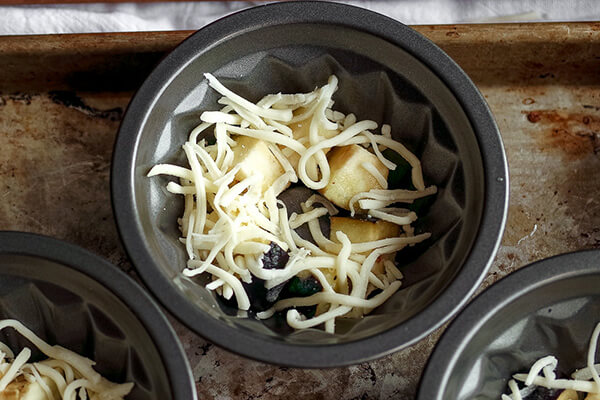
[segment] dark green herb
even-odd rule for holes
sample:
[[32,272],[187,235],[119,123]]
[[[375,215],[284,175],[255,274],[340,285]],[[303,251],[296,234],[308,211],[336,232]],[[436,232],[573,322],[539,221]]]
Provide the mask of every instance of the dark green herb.
[[[285,288],[281,291],[280,299],[296,297],[307,297],[322,291],[322,287],[318,280],[311,276],[304,278],[300,278],[296,276],[292,278],[287,282]],[[317,306],[313,305],[309,306],[296,307],[296,310],[307,318],[311,318],[315,315]]]
[[289,281],[287,286],[284,291],[285,297],[307,297],[321,291],[322,287],[318,280],[311,276],[306,278],[300,278],[296,276]]
[[390,149],[387,149],[382,152],[383,156],[395,164],[396,164],[396,168],[394,170],[390,170],[388,176],[388,189],[398,189],[402,188],[407,189],[414,189],[411,178],[411,166],[407,161],[396,152]]
[[306,318],[313,318],[316,313],[317,305],[312,305],[314,306],[309,306],[297,307],[296,309],[299,313],[303,314]]
[[435,195],[432,195],[417,199],[416,199],[410,204],[408,208],[413,211],[418,215],[416,216],[421,216],[425,215],[433,204],[435,199]]

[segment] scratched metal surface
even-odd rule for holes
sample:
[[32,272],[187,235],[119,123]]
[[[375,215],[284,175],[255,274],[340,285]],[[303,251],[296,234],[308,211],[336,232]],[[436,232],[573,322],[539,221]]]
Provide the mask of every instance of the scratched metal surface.
[[[105,257],[135,277],[118,239],[110,208],[109,169],[113,142],[120,119],[134,90],[162,55],[186,37],[190,32],[53,36],[0,38],[0,154],[0,228],[41,233],[76,243]],[[488,101],[502,132],[510,165],[511,191],[509,217],[501,248],[481,289],[529,262],[567,251],[600,247],[600,57],[600,24],[579,24],[424,26],[416,28],[446,50],[472,77]],[[414,346],[380,360],[351,367],[322,370],[302,370],[277,367],[247,360],[205,342],[171,318],[189,356],[200,398],[271,399],[279,398],[364,399],[376,398],[413,399],[422,369],[443,327]]]

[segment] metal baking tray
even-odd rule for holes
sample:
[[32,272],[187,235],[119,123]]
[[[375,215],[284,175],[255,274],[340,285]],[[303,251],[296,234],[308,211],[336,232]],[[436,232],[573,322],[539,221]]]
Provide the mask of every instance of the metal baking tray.
[[[44,234],[73,242],[105,257],[135,277],[118,240],[110,205],[109,175],[113,141],[128,100],[157,62],[192,32],[134,33],[0,37],[0,150],[0,229],[20,230]],[[600,166],[600,27],[597,23],[512,24],[432,26],[413,27],[444,49],[472,78],[490,105],[502,134],[510,167],[511,191],[509,215],[502,246],[481,289],[530,262],[568,251],[600,247],[600,181],[597,174]],[[276,367],[241,358],[208,343],[171,319],[184,345],[196,379],[199,398],[211,398],[219,395],[233,398],[307,396],[325,398],[378,398],[413,399],[425,364],[444,327],[413,346],[380,360],[351,367],[322,370],[305,370]]]

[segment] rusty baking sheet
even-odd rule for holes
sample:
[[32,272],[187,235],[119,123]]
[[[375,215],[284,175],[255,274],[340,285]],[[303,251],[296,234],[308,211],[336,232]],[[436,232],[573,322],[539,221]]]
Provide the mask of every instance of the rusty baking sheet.
[[[78,244],[101,255],[135,276],[119,242],[110,207],[109,175],[112,146],[121,117],[133,93],[161,57],[188,36],[190,32],[0,37],[0,229],[20,230],[46,234]],[[481,289],[527,263],[559,253],[600,246],[600,23],[572,23],[568,24],[533,24],[426,26],[414,27],[446,50],[474,80],[489,103],[502,133],[510,165],[511,189],[509,218],[501,249]],[[410,348],[374,362],[349,367],[324,370],[302,370],[270,366],[233,355],[202,340],[171,318],[183,343],[192,366],[200,398],[268,399],[305,397],[326,399],[413,398],[425,363],[443,328]]]

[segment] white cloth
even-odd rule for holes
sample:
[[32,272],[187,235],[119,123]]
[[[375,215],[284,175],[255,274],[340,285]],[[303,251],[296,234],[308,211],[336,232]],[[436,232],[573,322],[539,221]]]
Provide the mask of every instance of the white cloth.
[[[176,30],[195,30],[229,13],[265,2],[230,1],[218,2],[198,2],[131,3],[112,3],[44,5],[0,6],[0,35],[15,34],[71,33]],[[594,0],[384,0],[366,1],[354,0],[347,3],[364,7],[389,16],[407,24],[444,24],[469,22],[532,21],[563,21],[600,20],[600,1]]]

